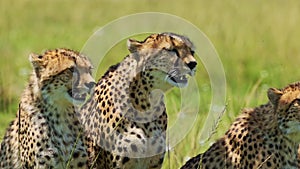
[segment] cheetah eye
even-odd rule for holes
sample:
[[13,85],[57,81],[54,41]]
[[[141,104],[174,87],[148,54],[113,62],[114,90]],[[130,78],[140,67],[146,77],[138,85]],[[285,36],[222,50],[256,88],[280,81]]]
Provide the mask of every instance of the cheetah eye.
[[300,104],[300,99],[295,99],[293,102],[294,107],[295,106],[299,106]]
[[69,71],[74,72],[75,71],[75,67],[71,66],[73,67],[68,68]]
[[88,68],[91,72],[92,71],[94,70],[94,66],[93,68],[92,66]]
[[168,50],[172,52],[173,52],[178,56],[180,56],[179,51],[175,48]]
[[67,69],[73,73],[79,73],[78,69],[74,66],[71,67]]
[[289,109],[292,107],[296,107],[300,106],[300,99],[296,98],[298,99],[293,100],[290,104],[288,108]]
[[194,57],[195,52],[196,51],[191,50],[191,53]]
[[91,67],[88,69],[88,73],[91,74],[92,74],[93,70],[94,72],[94,67]]

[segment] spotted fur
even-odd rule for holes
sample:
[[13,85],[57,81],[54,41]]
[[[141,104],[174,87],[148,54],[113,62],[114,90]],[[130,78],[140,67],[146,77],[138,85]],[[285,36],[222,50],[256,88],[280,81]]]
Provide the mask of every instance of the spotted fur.
[[82,129],[76,113],[77,104],[82,103],[89,92],[95,83],[91,75],[91,65],[88,59],[77,52],[67,49],[57,49],[53,50],[49,50],[40,55],[35,54],[31,54],[29,58],[34,69],[30,78],[29,83],[22,95],[19,105],[19,109],[16,117],[7,130],[1,145],[0,154],[0,168],[14,169],[23,168],[87,168],[87,153],[86,148],[83,143]]
[[300,140],[300,82],[289,85],[283,89],[278,89],[272,88],[268,90],[269,103],[252,109],[245,109],[239,117],[235,121],[225,135],[215,143],[204,153],[198,155],[187,162],[181,169],[194,169],[201,168],[205,169],[220,168],[224,168],[231,169],[236,168],[251,169],[255,168],[264,169],[296,169],[300,168],[299,156],[297,157]]
[[88,102],[82,109],[82,118],[86,131],[88,140],[87,141],[90,164],[95,168],[104,169],[117,168],[140,169],[149,169],[160,168],[162,164],[166,147],[166,143],[167,115],[163,97],[163,93],[174,86],[183,87],[187,84],[187,79],[186,75],[193,75],[197,63],[193,56],[193,45],[189,39],[183,36],[171,33],[162,33],[160,34],[152,34],[143,41],[128,40],[128,47],[130,54],[121,62],[111,67],[97,83],[94,94]]

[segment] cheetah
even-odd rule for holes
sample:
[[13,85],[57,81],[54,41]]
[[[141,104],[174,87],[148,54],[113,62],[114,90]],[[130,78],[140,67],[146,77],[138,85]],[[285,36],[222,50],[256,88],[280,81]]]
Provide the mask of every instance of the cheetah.
[[297,162],[298,147],[300,142],[300,82],[296,82],[282,89],[270,88],[267,93],[269,99],[268,103],[252,109],[245,109],[239,117],[235,121],[223,137],[216,142],[204,153],[190,159],[181,169],[193,169],[202,168],[206,169],[219,168],[225,168],[229,169],[236,168],[251,169],[255,168],[264,169],[296,169],[300,168],[299,161]]
[[102,169],[120,168],[137,169],[150,169],[161,168],[166,147],[166,142],[167,116],[163,93],[174,87],[185,87],[188,82],[188,76],[194,76],[197,63],[194,57],[194,47],[191,41],[187,37],[173,33],[160,33],[150,35],[143,41],[139,41],[132,39],[127,40],[127,44],[130,54],[125,57],[123,61],[109,68],[96,85],[94,93],[81,110],[81,117],[87,137],[87,143],[90,167]]
[[8,128],[1,144],[0,155],[0,168],[14,169],[25,168],[87,168],[87,162],[88,158],[86,148],[83,142],[82,130],[77,114],[78,106],[83,103],[95,84],[93,77],[91,75],[91,70],[92,66],[87,57],[73,50],[60,48],[62,49],[49,50],[40,55],[36,54],[30,54],[29,59],[33,67],[33,71],[30,77],[29,82],[21,97],[17,116]]

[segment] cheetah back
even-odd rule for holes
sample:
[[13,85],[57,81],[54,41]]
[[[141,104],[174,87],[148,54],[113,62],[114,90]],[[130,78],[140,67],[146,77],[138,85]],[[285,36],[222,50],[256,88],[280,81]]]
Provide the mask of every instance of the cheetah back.
[[269,103],[265,104],[253,109],[244,110],[242,114],[237,118],[226,133],[224,137],[220,139],[215,143],[201,156],[199,155],[193,158],[184,165],[181,169],[190,168],[263,168],[285,168],[294,169],[299,168],[299,164],[297,164],[297,158],[299,142],[300,129],[300,104],[299,100],[300,96],[300,82],[291,84],[283,89],[278,89],[272,88],[268,90]]

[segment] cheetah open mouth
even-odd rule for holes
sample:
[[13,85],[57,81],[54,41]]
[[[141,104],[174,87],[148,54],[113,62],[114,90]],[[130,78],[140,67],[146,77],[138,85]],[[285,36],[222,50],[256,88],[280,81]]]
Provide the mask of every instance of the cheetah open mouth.
[[85,93],[81,93],[79,90],[75,89],[71,89],[67,91],[69,92],[68,93],[71,98],[76,101],[83,102],[84,102],[87,96],[87,94]]
[[174,76],[172,76],[168,74],[166,78],[166,81],[172,85],[178,87],[183,88],[181,87],[186,87],[188,83],[188,80],[186,75]]

